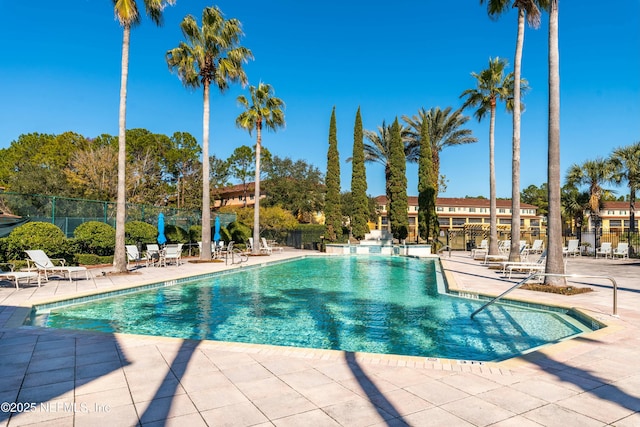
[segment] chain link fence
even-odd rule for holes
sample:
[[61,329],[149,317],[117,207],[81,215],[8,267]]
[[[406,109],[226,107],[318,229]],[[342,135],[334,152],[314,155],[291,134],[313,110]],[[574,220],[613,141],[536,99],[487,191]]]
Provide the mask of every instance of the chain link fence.
[[[67,237],[72,237],[76,227],[83,223],[90,221],[104,222],[115,227],[116,219],[116,202],[102,201],[30,194],[25,194],[9,192],[0,192],[0,222],[7,226],[2,229],[9,232],[12,224],[20,225],[25,220],[46,222],[53,223],[61,229]],[[159,212],[165,215],[165,224],[172,225],[188,230],[192,225],[201,225],[201,211],[186,209],[128,203],[126,210],[126,222],[137,221],[145,222],[156,226]],[[225,227],[230,223],[236,220],[236,214],[219,214],[221,226]]]

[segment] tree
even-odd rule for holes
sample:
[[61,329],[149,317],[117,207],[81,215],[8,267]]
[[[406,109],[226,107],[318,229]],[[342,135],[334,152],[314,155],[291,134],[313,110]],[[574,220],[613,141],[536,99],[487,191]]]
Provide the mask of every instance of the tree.
[[352,164],[352,173],[351,188],[353,207],[353,214],[351,217],[351,229],[353,237],[359,240],[363,239],[369,231],[368,220],[368,198],[366,192],[367,188],[366,173],[364,159],[364,147],[362,121],[360,109],[359,107],[356,114],[354,129],[354,138]]
[[419,236],[426,240],[435,239],[438,233],[439,226],[436,211],[436,199],[438,179],[435,169],[433,165],[431,143],[429,137],[428,121],[422,121],[420,137],[420,146],[418,192],[418,226]]
[[316,213],[323,210],[323,200],[325,191],[323,183],[323,176],[319,169],[303,160],[294,161],[290,158],[281,158],[275,155],[267,169],[267,179],[264,183],[268,196],[263,203],[265,207],[280,206],[290,211],[299,221],[309,223],[314,221]]
[[[629,242],[631,241],[631,233],[635,233],[635,210],[636,194],[640,187],[640,140],[634,144],[625,147],[621,147],[614,150],[611,156],[611,163],[614,170],[614,181],[619,184],[626,180],[629,190],[629,204],[630,204],[628,236]],[[630,246],[631,250],[634,247]]]
[[396,118],[391,128],[390,165],[389,183],[390,197],[388,201],[388,215],[392,233],[395,238],[402,242],[407,237],[409,228],[408,219],[408,200],[407,193],[406,160],[404,146],[401,135],[401,127]]
[[[241,128],[245,129],[251,134],[254,128],[256,132],[255,161],[255,214],[253,232],[253,236],[254,242],[258,242],[260,238],[259,220],[260,184],[260,178],[261,170],[260,166],[261,154],[262,128],[264,124],[266,129],[275,131],[279,128],[284,127],[285,122],[284,117],[284,102],[279,98],[275,97],[273,88],[269,85],[261,82],[258,87],[250,86],[249,89],[251,102],[243,95],[238,96],[237,101],[246,109],[236,118],[236,125]],[[257,244],[253,246],[252,250],[255,255],[261,253]]]
[[338,232],[341,236],[342,223],[341,218],[340,189],[340,171],[339,154],[337,146],[337,135],[335,111],[335,107],[333,107],[330,120],[329,137],[329,145],[327,157],[326,189],[325,202],[325,210],[326,238],[328,241],[335,242],[338,238]]
[[244,202],[244,206],[247,207],[247,196],[249,183],[250,178],[255,175],[255,170],[256,164],[254,151],[248,146],[244,145],[236,148],[228,159],[227,159],[230,175],[240,181],[243,187]]
[[[127,260],[125,248],[126,195],[126,107],[130,37],[130,29],[141,21],[136,0],[113,0],[115,14],[123,29],[122,57],[121,62],[121,78],[119,112],[118,157],[118,174],[116,214],[116,243],[114,254],[114,267],[116,272],[127,272]],[[157,26],[161,24],[162,12],[165,6],[165,0],[143,0],[147,14]],[[173,0],[167,0],[168,4],[173,4]]]
[[195,137],[186,132],[175,132],[170,139],[171,146],[165,157],[167,168],[171,181],[175,183],[176,189],[175,203],[177,208],[184,208],[187,202],[187,194],[193,193],[193,188],[196,180],[196,172],[199,171],[199,158],[201,154],[201,149]]
[[[519,246],[520,234],[520,156],[521,112],[521,69],[525,24],[525,17],[531,27],[536,28],[540,25],[540,11],[537,5],[538,0],[501,0],[487,0],[490,18],[495,19],[513,7],[518,9],[518,24],[514,62],[513,91],[512,90],[513,103],[512,164],[512,198],[511,221],[511,248],[509,258],[512,262],[520,260]],[[485,0],[479,0],[482,5]]]
[[114,200],[117,196],[117,176],[112,173],[117,167],[117,147],[113,145],[104,145],[75,151],[71,157],[69,165],[64,172],[67,178],[69,185],[80,197],[98,200]]
[[429,125],[429,137],[432,149],[432,159],[434,168],[440,183],[440,152],[446,147],[454,146],[477,142],[477,138],[473,136],[471,130],[462,128],[468,121],[470,117],[462,115],[462,108],[451,112],[452,108],[448,107],[443,110],[438,107],[427,110],[421,108],[417,114],[411,117],[403,116],[402,118],[409,127],[407,131],[408,145],[406,149],[407,157],[408,161],[415,162],[419,158],[420,144],[420,134],[422,126],[422,122],[426,120]]
[[548,187],[546,183],[544,183],[539,187],[532,185],[529,186],[522,191],[520,197],[522,202],[525,203],[537,206],[537,213],[542,216],[546,216],[548,212]]
[[565,185],[562,189],[561,199],[563,216],[571,229],[575,228],[578,241],[581,242],[581,232],[583,223],[584,211],[589,208],[589,201],[590,197],[589,192],[582,192],[572,185]]
[[592,214],[596,219],[599,215],[600,202],[604,191],[608,191],[601,186],[614,180],[614,165],[608,160],[602,158],[598,158],[594,160],[588,160],[581,164],[574,164],[569,168],[566,178],[566,184],[573,186],[579,186],[583,185],[588,186],[590,198],[589,201],[589,208]]
[[240,22],[236,19],[224,19],[222,12],[216,7],[208,7],[203,10],[202,21],[202,28],[199,28],[195,18],[189,15],[184,18],[180,25],[183,35],[188,42],[180,42],[179,46],[166,52],[166,60],[170,70],[175,71],[184,86],[191,89],[203,88],[203,100],[202,183],[202,240],[203,244],[200,259],[211,259],[211,214],[210,191],[209,136],[210,106],[210,85],[215,85],[222,94],[231,83],[240,82],[243,86],[248,81],[242,65],[253,58],[251,51],[239,45],[240,39],[243,35]]
[[495,119],[497,102],[501,101],[506,103],[508,111],[512,105],[508,102],[512,99],[513,73],[504,74],[507,66],[507,60],[496,57],[495,59],[489,59],[489,67],[478,74],[474,72],[470,74],[476,79],[476,88],[464,90],[460,98],[466,98],[462,108],[477,107],[474,114],[479,122],[486,117],[488,111],[490,116],[489,135],[490,207],[490,225],[489,254],[494,255],[498,253],[497,214],[496,191],[495,162],[494,156],[495,150]]

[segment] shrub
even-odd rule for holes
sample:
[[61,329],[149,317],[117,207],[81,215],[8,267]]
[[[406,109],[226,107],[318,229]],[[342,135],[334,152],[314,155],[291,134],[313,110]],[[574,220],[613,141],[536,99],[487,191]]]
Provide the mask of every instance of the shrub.
[[155,243],[158,235],[157,228],[150,224],[140,221],[132,221],[125,224],[125,240],[126,244],[137,245],[140,243]]
[[174,225],[165,225],[165,235],[169,243],[185,243],[189,242],[190,237],[188,232],[182,228]]
[[202,226],[198,225],[194,225],[189,228],[189,236],[191,241],[194,242],[201,241],[202,239]]
[[252,236],[252,230],[247,226],[240,222],[234,221],[228,225],[227,229],[229,234],[230,239],[237,243],[241,243],[246,242],[248,238]]
[[42,222],[29,222],[14,229],[7,238],[7,259],[25,259],[24,250],[39,249],[44,251],[49,257],[56,258],[64,258],[68,260],[72,258],[68,250],[68,242],[62,230],[53,224]]
[[113,255],[115,246],[115,229],[110,225],[102,222],[94,221],[89,221],[80,225],[74,230],[74,234],[79,252],[93,254],[103,256]]
[[78,264],[87,265],[113,264],[113,255],[105,256],[101,256],[93,254],[75,254],[75,260]]
[[8,246],[8,239],[5,237],[1,238],[0,239],[0,262],[6,262],[10,260],[7,258]]

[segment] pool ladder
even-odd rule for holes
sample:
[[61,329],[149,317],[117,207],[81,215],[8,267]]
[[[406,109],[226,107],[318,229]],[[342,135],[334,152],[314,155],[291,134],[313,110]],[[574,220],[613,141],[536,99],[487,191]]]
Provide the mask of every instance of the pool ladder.
[[586,275],[570,274],[544,273],[538,272],[534,272],[499,295],[493,298],[471,314],[470,318],[473,319],[475,315],[502,298],[511,292],[527,282],[534,277],[553,277],[586,278],[597,278],[610,280],[613,286],[613,309],[612,316],[618,317],[617,312],[617,283],[614,278],[607,276]]

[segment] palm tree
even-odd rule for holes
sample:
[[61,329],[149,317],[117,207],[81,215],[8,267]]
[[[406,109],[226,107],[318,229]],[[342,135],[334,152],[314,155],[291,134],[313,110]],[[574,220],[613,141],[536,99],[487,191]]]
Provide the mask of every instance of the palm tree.
[[628,237],[631,242],[631,233],[635,233],[635,208],[636,194],[640,187],[640,140],[634,144],[625,147],[621,147],[614,150],[611,156],[611,163],[614,169],[614,181],[619,184],[623,181],[626,181],[629,188],[629,199],[630,205]]
[[180,42],[179,46],[166,52],[166,60],[170,70],[176,72],[183,85],[188,88],[195,89],[203,86],[203,153],[202,172],[203,176],[202,207],[202,245],[201,260],[211,259],[211,222],[210,191],[209,134],[210,106],[210,85],[215,85],[222,94],[229,86],[230,82],[239,82],[244,86],[247,80],[242,64],[253,58],[252,51],[238,44],[243,33],[240,22],[236,19],[225,20],[222,13],[217,7],[208,7],[203,10],[202,21],[202,28],[199,28],[195,18],[188,14],[179,25],[187,42]]
[[477,87],[473,89],[467,89],[462,93],[461,98],[467,97],[462,108],[477,107],[474,115],[480,123],[489,111],[490,116],[489,139],[490,193],[490,235],[489,254],[494,255],[498,253],[496,185],[494,152],[495,148],[494,137],[496,105],[498,101],[506,101],[508,111],[512,106],[512,96],[510,91],[513,86],[513,72],[505,76],[504,71],[507,64],[507,60],[496,57],[495,59],[489,59],[489,67],[478,74],[474,72],[472,76],[476,79]]
[[581,233],[584,215],[585,210],[589,209],[589,203],[590,197],[589,192],[583,191],[582,192],[572,185],[565,185],[562,189],[561,203],[563,216],[571,229],[575,227],[577,240],[581,243]]
[[597,229],[599,222],[599,215],[602,196],[604,191],[609,191],[602,188],[603,184],[614,181],[614,167],[611,162],[602,158],[596,158],[598,159],[585,161],[582,165],[574,164],[570,167],[567,173],[566,180],[567,185],[574,186],[578,186],[585,185],[589,187],[589,201],[588,205],[594,225]]
[[[548,254],[546,264],[546,273],[553,274],[565,274],[565,269],[562,257],[563,245],[562,235],[560,165],[560,93],[559,70],[558,25],[558,0],[551,0],[546,2],[549,10],[548,65],[549,108],[548,139],[548,198],[549,204],[547,228],[548,232]],[[545,276],[545,283],[552,285],[565,283],[564,279],[557,276]]]
[[[130,37],[131,28],[141,22],[136,0],[113,0],[115,14],[123,29],[122,57],[121,62],[121,81],[119,111],[118,163],[117,203],[116,208],[116,238],[114,254],[114,268],[116,272],[127,272],[127,260],[125,248],[126,197],[126,106]],[[143,0],[147,14],[157,26],[161,24],[162,14],[165,4],[165,0]],[[173,4],[173,0],[167,0],[166,3]]]
[[254,128],[256,132],[255,165],[255,195],[254,216],[253,241],[256,242],[252,247],[253,254],[259,254],[259,245],[256,243],[260,241],[259,216],[260,186],[260,164],[262,132],[263,125],[269,130],[275,131],[279,128],[284,126],[285,122],[284,117],[284,103],[281,99],[274,96],[274,89],[268,84],[261,83],[257,87],[253,86],[249,87],[251,102],[243,95],[238,96],[237,101],[246,109],[236,118],[236,125],[247,130],[251,134]]
[[407,160],[411,162],[415,162],[419,159],[420,147],[420,134],[423,121],[427,120],[432,150],[432,158],[436,176],[439,177],[440,153],[442,149],[446,147],[477,142],[477,138],[473,136],[471,130],[462,128],[468,121],[470,117],[462,115],[462,108],[451,112],[452,108],[448,107],[442,110],[438,107],[427,110],[421,108],[417,114],[411,117],[403,116],[402,118],[409,127],[407,134],[409,141],[407,149]]
[[490,0],[480,0],[481,5],[487,1],[489,17],[496,18],[513,7],[518,9],[518,25],[514,63],[513,112],[512,163],[512,198],[511,221],[511,242],[510,261],[519,261],[520,219],[520,145],[521,111],[521,69],[525,24],[525,17],[531,27],[536,28],[540,25],[540,11],[537,4],[539,0]]

